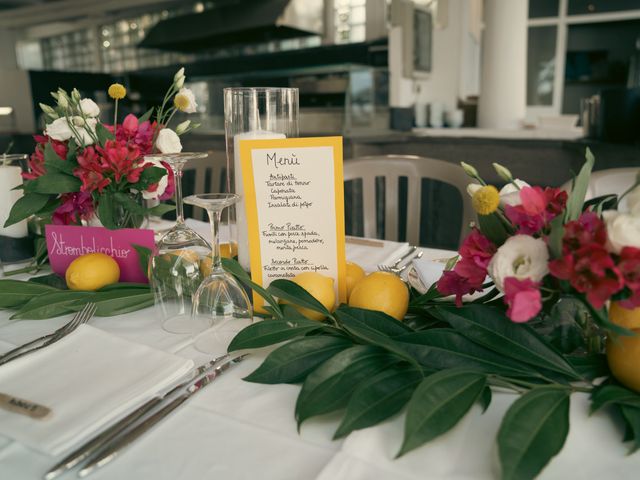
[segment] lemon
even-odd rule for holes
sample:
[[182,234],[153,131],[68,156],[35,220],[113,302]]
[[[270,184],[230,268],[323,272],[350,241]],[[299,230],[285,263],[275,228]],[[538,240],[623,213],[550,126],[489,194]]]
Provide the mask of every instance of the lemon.
[[[334,279],[315,272],[302,272],[291,280],[303,288],[326,308],[330,311],[334,311],[336,298],[334,287]],[[319,312],[298,306],[293,307],[303,315],[310,319],[320,321],[326,317]],[[290,303],[284,301],[281,303]]]
[[606,346],[606,354],[610,370],[618,381],[627,387],[640,393],[640,370],[637,365],[640,365],[640,329],[633,330],[636,336],[616,336],[608,338]]
[[67,285],[70,290],[78,290],[93,291],[114,283],[118,282],[120,275],[120,269],[116,261],[111,257],[102,253],[91,253],[80,256],[73,260],[66,270],[65,277]]
[[636,308],[628,309],[623,307],[617,302],[612,302],[609,311],[609,318],[612,323],[628,329],[640,329],[640,308]]
[[356,284],[351,293],[349,300],[349,306],[384,312],[399,321],[403,320],[408,308],[409,298],[409,292],[403,281],[396,275],[386,272],[374,272],[365,277]]
[[354,287],[358,281],[365,277],[365,273],[363,269],[357,264],[353,262],[346,262],[346,280],[347,296],[347,300],[348,300]]

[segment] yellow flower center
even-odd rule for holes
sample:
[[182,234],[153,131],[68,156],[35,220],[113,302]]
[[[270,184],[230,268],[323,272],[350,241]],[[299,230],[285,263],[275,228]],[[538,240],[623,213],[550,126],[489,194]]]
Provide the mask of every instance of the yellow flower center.
[[188,109],[190,104],[189,98],[186,95],[178,93],[174,98],[174,104],[177,109],[181,111],[184,111]]
[[118,83],[113,83],[108,89],[108,94],[112,99],[116,99],[116,100],[124,98],[126,95],[126,88],[122,85]]
[[475,211],[481,215],[488,215],[496,211],[500,202],[499,191],[493,186],[489,185],[487,186],[483,186],[474,193],[472,199],[472,204]]

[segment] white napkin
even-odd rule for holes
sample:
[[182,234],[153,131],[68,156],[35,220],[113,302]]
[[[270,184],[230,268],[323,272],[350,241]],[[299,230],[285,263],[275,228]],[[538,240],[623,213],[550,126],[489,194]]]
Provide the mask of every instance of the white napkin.
[[380,247],[376,247],[346,242],[346,256],[347,260],[354,262],[361,266],[365,271],[369,272],[378,271],[378,264],[383,264],[390,265],[401,257],[408,249],[408,243],[401,243],[389,241],[375,240],[383,245]]
[[425,258],[413,259],[413,265],[423,285],[427,289],[441,277],[445,267],[445,263],[431,260]]
[[92,434],[155,394],[168,388],[193,367],[193,361],[131,342],[87,325],[82,325],[76,331],[52,345],[0,367],[0,392],[46,406],[53,411],[44,419],[35,419],[19,414],[0,409],[0,432],[26,445],[49,455],[57,455],[80,443]]

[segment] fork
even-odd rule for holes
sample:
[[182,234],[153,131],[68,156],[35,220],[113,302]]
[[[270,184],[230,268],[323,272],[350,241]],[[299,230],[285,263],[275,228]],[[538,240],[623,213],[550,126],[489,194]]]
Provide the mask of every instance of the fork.
[[95,303],[90,302],[85,305],[81,311],[77,312],[69,322],[52,333],[45,335],[9,351],[0,356],[0,365],[7,363],[27,354],[45,347],[59,340],[75,330],[78,326],[85,323],[95,315],[97,308]]
[[[409,261],[400,267],[399,264],[395,264],[392,266],[382,264],[378,265],[378,270],[381,271],[395,274],[399,275],[410,265],[412,260],[422,258],[424,251],[419,251],[415,256],[411,257]],[[404,258],[406,259],[406,255]]]

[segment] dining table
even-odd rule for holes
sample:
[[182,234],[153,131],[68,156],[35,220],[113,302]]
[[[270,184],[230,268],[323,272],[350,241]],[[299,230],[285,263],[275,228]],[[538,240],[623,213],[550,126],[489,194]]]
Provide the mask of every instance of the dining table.
[[[146,479],[165,480],[191,479],[294,480],[443,479],[451,480],[500,478],[496,439],[502,417],[518,396],[508,391],[494,391],[492,402],[485,412],[478,404],[451,430],[427,444],[395,459],[402,442],[405,416],[401,413],[376,426],[353,432],[344,439],[334,440],[333,436],[340,420],[340,412],[306,420],[298,430],[293,410],[301,386],[291,384],[265,385],[242,380],[260,365],[272,348],[264,348],[250,353],[243,361],[235,364],[126,449],[118,458],[89,477],[98,480]],[[640,454],[628,455],[629,446],[622,443],[623,425],[612,422],[605,410],[590,415],[587,394],[572,394],[570,413],[570,430],[564,447],[541,473],[540,479],[636,479],[640,477]],[[162,329],[162,319],[154,306],[131,313],[110,317],[93,317],[88,325],[113,335],[194,361],[197,366],[226,351],[226,345],[220,343],[218,352],[204,354],[194,349],[194,335],[168,333]],[[65,455],[52,456],[38,452],[11,438],[0,436],[0,480],[38,480]],[[0,311],[0,353],[54,330],[69,320],[70,316],[41,320],[10,320],[11,311]],[[355,241],[347,244],[347,257],[362,263],[377,256],[383,247],[392,257],[407,244],[373,241]],[[423,258],[440,259],[454,252],[423,248]],[[59,478],[76,478],[76,471],[71,470]],[[93,380],[98,384],[103,380],[98,376]],[[72,370],[59,375],[74,375]],[[366,269],[376,269],[373,262]]]

